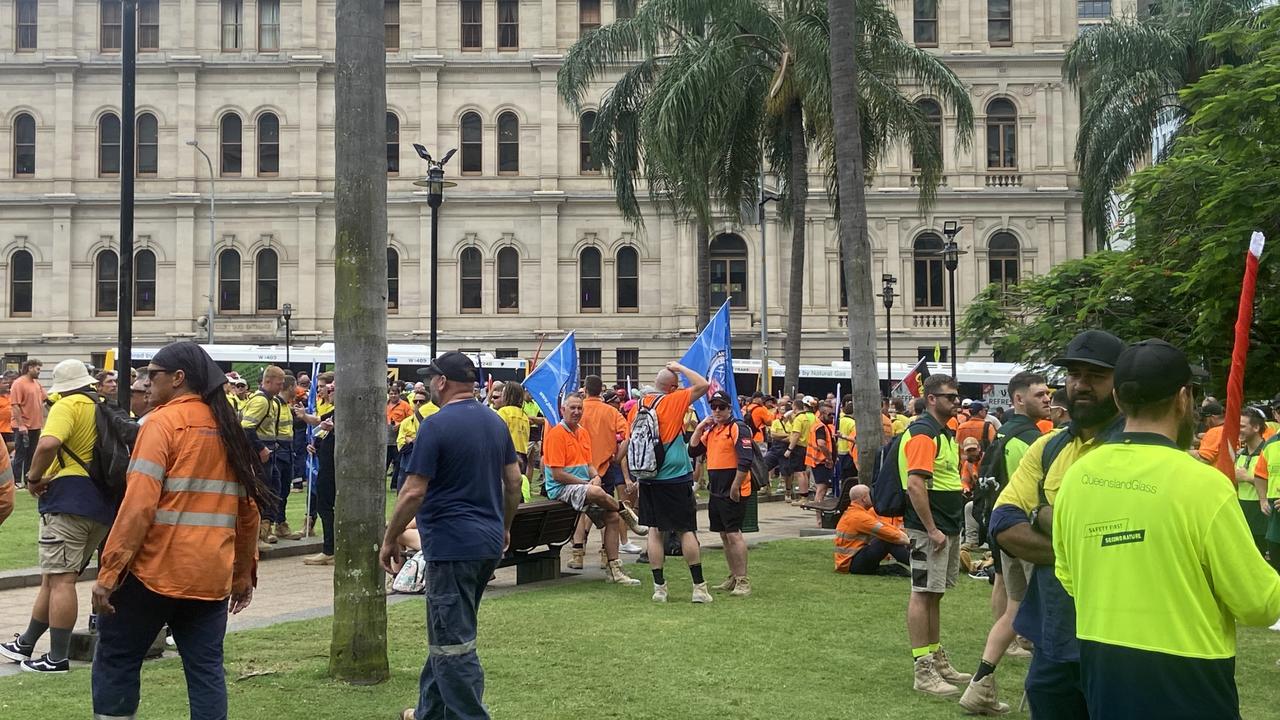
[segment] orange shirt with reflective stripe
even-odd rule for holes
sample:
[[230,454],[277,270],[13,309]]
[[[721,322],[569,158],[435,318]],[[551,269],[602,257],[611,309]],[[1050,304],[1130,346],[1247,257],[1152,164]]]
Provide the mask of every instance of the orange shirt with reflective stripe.
[[[832,424],[815,421],[810,429],[805,461],[807,467],[812,468],[822,464],[835,457],[836,444],[835,446],[835,430]],[[818,431],[821,427],[825,432],[826,449],[825,453],[818,445]]]
[[873,509],[865,508],[856,503],[851,503],[839,520],[836,528],[834,560],[836,572],[847,572],[853,557],[875,537],[880,537],[888,542],[906,544],[907,538],[905,532],[877,515]]
[[591,462],[602,477],[609,467],[621,441],[627,439],[629,432],[627,422],[620,412],[606,403],[601,398],[588,396],[583,403],[583,414],[579,426],[585,429],[590,437],[591,453]]
[[[706,448],[706,466],[709,471],[737,470],[739,466],[739,428],[736,420],[723,424],[713,424],[703,433],[702,442]],[[749,472],[741,482],[739,488],[741,496],[745,498],[751,494],[751,478]],[[750,448],[743,446],[744,451]]]
[[252,588],[256,581],[259,511],[234,475],[209,406],[195,395],[183,395],[153,410],[142,425],[131,457],[125,495],[102,555],[98,581],[109,588],[118,586],[125,571],[134,574],[149,590],[168,597],[199,600],[219,600]]

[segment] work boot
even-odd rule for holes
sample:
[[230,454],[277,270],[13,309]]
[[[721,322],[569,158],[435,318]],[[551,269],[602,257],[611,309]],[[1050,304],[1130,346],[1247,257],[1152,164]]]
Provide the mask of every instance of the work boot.
[[654,584],[654,591],[652,597],[652,601],[660,603],[666,603],[668,599],[668,590],[667,586],[664,582],[663,584]]
[[581,548],[571,548],[571,556],[567,566],[570,570],[582,570],[584,566],[585,550]]
[[712,588],[718,591],[723,591],[727,592],[733,590],[737,584],[737,577],[731,574],[730,574],[725,581]]
[[322,552],[304,557],[303,564],[309,566],[331,566],[335,564],[335,556],[326,554]]
[[269,545],[277,543],[277,538],[271,531],[271,524],[265,522],[260,524],[259,539],[260,544],[264,543]]
[[303,533],[292,531],[292,530],[287,522],[276,523],[274,529],[274,533],[278,538],[282,538],[288,540],[298,540],[303,537]]
[[950,683],[959,683],[968,682],[972,679],[972,674],[959,672],[953,668],[944,649],[940,647],[934,654],[936,670],[943,679]]
[[599,551],[599,568],[603,570],[608,568],[610,563],[606,552],[602,547]]
[[929,654],[916,659],[914,667],[914,684],[913,688],[917,691],[937,696],[950,696],[960,692],[959,688],[946,682],[938,673],[934,655]]
[[1031,658],[1031,652],[1020,645],[1015,638],[1003,654],[1008,657],[1019,658]]
[[640,536],[647,536],[649,529],[647,526],[640,524],[636,513],[625,503],[620,503],[619,514],[628,527],[630,531]]
[[994,674],[987,674],[982,680],[975,682],[970,682],[960,700],[960,705],[967,711],[973,714],[986,715],[1003,715],[1010,711],[1010,705],[999,701],[997,688]]
[[608,563],[606,567],[606,574],[609,582],[627,586],[637,586],[641,584],[641,580],[627,576],[620,561],[615,560]]
[[696,603],[711,603],[713,599],[708,589],[707,583],[703,582],[694,584],[692,592],[691,602]]
[[752,592],[751,582],[748,576],[741,576],[737,578],[736,585],[730,593],[731,596],[738,597],[746,597],[750,596]]

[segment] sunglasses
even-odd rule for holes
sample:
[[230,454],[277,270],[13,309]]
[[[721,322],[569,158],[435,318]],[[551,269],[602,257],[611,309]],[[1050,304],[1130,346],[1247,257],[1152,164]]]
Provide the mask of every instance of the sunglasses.
[[959,393],[931,393],[932,396],[941,398],[945,398],[953,402],[954,402],[960,397]]

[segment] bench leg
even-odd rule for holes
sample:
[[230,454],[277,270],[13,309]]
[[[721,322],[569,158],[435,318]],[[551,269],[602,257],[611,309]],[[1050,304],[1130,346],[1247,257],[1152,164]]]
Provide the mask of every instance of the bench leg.
[[541,581],[559,579],[561,575],[561,569],[560,557],[542,557],[529,559],[516,565],[516,579],[517,585],[521,585]]

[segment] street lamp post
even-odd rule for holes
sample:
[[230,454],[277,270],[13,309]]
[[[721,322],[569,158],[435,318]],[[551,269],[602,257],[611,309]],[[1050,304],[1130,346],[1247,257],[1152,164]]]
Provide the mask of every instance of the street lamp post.
[[949,318],[950,344],[949,348],[952,378],[958,383],[957,371],[956,328],[956,307],[955,272],[958,266],[959,256],[968,253],[959,249],[955,239],[956,235],[964,228],[955,221],[945,221],[944,226],[944,234],[947,240],[942,251],[944,265],[948,273]]
[[765,189],[763,171],[760,177],[760,195],[758,205],[758,222],[760,227],[761,249],[760,256],[761,358],[759,381],[760,391],[767,395],[772,395],[772,378],[769,362],[767,305],[767,272],[766,255],[767,251],[766,234],[766,204],[771,201],[778,201],[777,196]]
[[438,322],[438,210],[442,203],[444,188],[457,186],[455,182],[445,181],[443,167],[455,153],[457,149],[448,151],[440,161],[435,161],[423,145],[415,143],[414,147],[419,155],[428,165],[427,177],[412,183],[416,186],[428,188],[428,204],[431,210],[430,263],[431,305],[429,327],[430,343],[432,358],[439,354],[437,342]]
[[198,140],[193,139],[186,142],[188,146],[195,148],[206,161],[208,167],[210,180],[209,253],[209,278],[208,299],[206,321],[207,343],[211,345],[214,343],[214,326],[216,283],[216,267],[215,226],[216,222],[215,203],[216,187],[212,161],[210,157],[199,145]]
[[880,295],[886,314],[886,323],[885,327],[886,335],[886,379],[892,390],[892,371],[891,367],[892,359],[891,330],[891,317],[890,313],[896,296],[894,288],[898,279],[891,274],[885,273],[882,277],[883,288]]
[[286,369],[291,365],[291,318],[293,309],[291,303],[285,303],[282,308],[282,317],[284,322],[286,338],[285,348],[286,350]]
[[[120,183],[120,214],[119,218],[120,250],[118,282],[117,324],[119,361],[125,369],[132,367],[132,338],[134,306],[134,217],[135,195],[136,68],[137,51],[136,24],[137,0],[123,0],[121,48],[122,64],[121,80],[120,157],[119,173]],[[131,390],[123,383],[119,383],[117,404],[126,411],[130,408]]]

